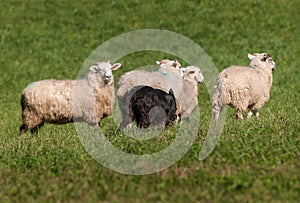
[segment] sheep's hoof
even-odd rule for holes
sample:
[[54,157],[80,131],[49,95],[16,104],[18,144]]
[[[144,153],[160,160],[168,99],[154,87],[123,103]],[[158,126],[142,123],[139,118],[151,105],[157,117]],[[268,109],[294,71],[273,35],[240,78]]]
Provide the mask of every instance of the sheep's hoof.
[[21,136],[25,136],[26,134],[27,129],[28,130],[27,126],[24,124],[22,124],[19,129],[20,129],[20,131],[19,135]]
[[247,118],[250,118],[254,115],[257,119],[259,117],[259,113],[256,111],[252,112],[254,111],[249,111],[248,114]]
[[125,125],[123,124],[124,125],[120,125],[119,129],[123,130],[130,129],[132,128],[133,124],[134,123],[129,123]]
[[26,132],[24,131],[20,131],[19,136],[23,136],[21,137],[26,136]]
[[253,114],[252,110],[251,112],[250,110],[247,115],[247,118],[251,118]]
[[100,129],[100,128],[99,124],[95,124],[97,125],[94,125],[94,128],[98,130]]
[[242,116],[237,116],[237,119],[242,120],[244,120],[244,117]]
[[244,120],[243,115],[236,114],[236,118],[239,119]]

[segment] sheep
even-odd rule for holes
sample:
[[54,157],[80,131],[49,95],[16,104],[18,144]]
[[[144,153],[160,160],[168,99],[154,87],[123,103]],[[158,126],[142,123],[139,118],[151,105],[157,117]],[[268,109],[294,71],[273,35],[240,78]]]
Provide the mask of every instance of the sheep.
[[[198,104],[198,83],[203,83],[204,81],[204,77],[199,67],[195,66],[187,66],[186,68],[182,68],[183,72],[183,78],[182,91],[178,91],[174,90],[175,94],[175,98],[178,100],[178,104],[180,107],[180,116],[182,119],[187,118],[190,116],[197,106]],[[176,94],[176,92],[178,92],[181,94]]]
[[155,125],[161,125],[163,122],[167,126],[177,119],[176,112],[176,100],[172,89],[169,90],[169,94],[164,91],[147,86],[143,86],[138,89],[133,95],[130,100],[129,107],[129,112],[130,110],[129,116],[131,120],[125,123],[131,123],[134,121],[136,121],[138,128],[146,128],[150,126],[150,124]]
[[218,75],[217,79],[212,96],[211,102],[213,115],[213,121],[216,122],[225,105],[235,108],[236,114],[237,119],[243,119],[243,113],[249,108],[248,117],[250,117],[254,114],[257,118],[259,115],[258,110],[269,100],[270,96],[270,91],[272,84],[272,71],[276,70],[276,65],[269,54],[265,53],[257,53],[253,54],[248,54],[248,57],[251,61],[248,67],[235,65],[225,69]]
[[[128,106],[130,99],[136,90],[134,87],[143,86],[150,86],[154,88],[162,90],[168,93],[169,89],[172,89],[174,93],[176,101],[176,108],[177,106],[176,115],[180,118],[187,118],[191,114],[198,104],[198,88],[197,83],[201,83],[204,82],[204,78],[199,68],[195,66],[189,66],[186,68],[181,68],[182,75],[179,71],[172,77],[157,77],[160,75],[156,73],[155,74],[144,71],[133,71],[122,76],[121,79],[122,82],[119,81],[118,85],[117,94],[119,98],[120,103],[119,103],[122,115],[123,120],[120,125],[120,128],[126,127],[131,119],[129,116],[129,110]],[[124,89],[128,88],[129,90],[125,96],[119,94],[118,89]],[[126,83],[122,81],[128,82]],[[131,73],[134,72],[135,74]]]
[[121,66],[120,62],[112,65],[110,61],[107,62],[100,62],[90,67],[90,71],[85,78],[76,80],[44,80],[32,83],[23,90],[21,96],[22,118],[22,124],[20,128],[20,135],[26,134],[27,130],[30,129],[32,133],[36,134],[41,126],[43,126],[44,122],[58,124],[64,124],[76,121],[84,121],[91,125],[94,125],[98,127],[98,124],[102,118],[111,115],[112,111],[112,105],[114,98],[114,78],[111,70],[118,70]]
[[[176,83],[176,80],[181,78],[183,74],[180,63],[176,60],[175,61],[166,59],[160,61],[156,61],[156,62],[159,67],[158,71],[153,72],[149,72],[144,70],[134,70],[126,73],[122,75],[119,79],[117,86],[117,91],[116,93],[119,98],[123,98],[134,86],[142,85],[143,86],[148,86],[165,88],[166,92],[168,92],[170,88],[173,84],[171,83]],[[167,81],[165,80],[168,79]],[[163,81],[164,83],[161,82]]]

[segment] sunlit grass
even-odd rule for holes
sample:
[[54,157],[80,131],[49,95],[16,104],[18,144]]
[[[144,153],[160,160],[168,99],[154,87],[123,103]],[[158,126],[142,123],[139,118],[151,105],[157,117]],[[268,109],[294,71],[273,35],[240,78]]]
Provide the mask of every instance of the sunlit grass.
[[[198,202],[298,202],[300,194],[300,156],[299,73],[298,46],[294,46],[298,40],[296,15],[298,11],[293,1],[282,0],[278,1],[189,1],[127,1],[119,2],[107,1],[87,2],[79,1],[9,1],[0,2],[0,110],[0,202],[42,202],[46,201],[55,202],[67,201],[88,202],[108,201],[117,202]],[[120,174],[102,166],[90,156],[82,145],[74,124],[60,125],[45,124],[40,130],[37,136],[29,134],[23,138],[18,136],[21,120],[20,93],[31,82],[47,78],[64,79],[74,79],[84,61],[92,51],[104,42],[122,33],[144,28],[165,29],[184,35],[200,45],[209,55],[219,70],[233,64],[248,65],[248,52],[268,52],[277,63],[277,69],[273,74],[273,82],[270,101],[261,109],[259,119],[253,118],[240,121],[236,120],[233,109],[228,108],[224,130],[219,142],[209,157],[202,161],[198,160],[200,149],[208,130],[211,116],[209,98],[205,85],[199,85],[199,95],[200,125],[197,136],[190,149],[182,158],[169,168],[151,175],[135,176]],[[131,153],[144,154],[156,152],[165,148],[175,139],[178,127],[170,127],[151,140],[138,141],[123,134],[118,130],[112,116],[102,121],[101,128],[105,133],[107,138],[120,150]],[[116,80],[125,72],[145,65],[154,64],[156,60],[173,57],[164,53],[152,51],[144,51],[127,56],[119,60],[124,66],[116,72]],[[178,58],[182,64],[186,64]]]

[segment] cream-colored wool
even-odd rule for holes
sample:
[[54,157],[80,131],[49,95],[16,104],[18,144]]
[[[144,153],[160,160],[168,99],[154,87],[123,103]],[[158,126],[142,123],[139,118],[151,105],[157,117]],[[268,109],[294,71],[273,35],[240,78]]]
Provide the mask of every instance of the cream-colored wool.
[[215,122],[218,118],[220,113],[225,105],[228,105],[236,109],[236,117],[243,120],[243,113],[249,108],[249,118],[253,113],[258,118],[258,110],[269,100],[270,96],[270,91],[272,84],[272,71],[275,70],[276,66],[275,62],[272,59],[267,53],[262,53],[260,54],[249,54],[248,56],[251,61],[249,67],[241,66],[232,66],[221,71],[218,76],[212,97],[211,102],[212,103],[213,119]]
[[184,69],[183,80],[183,91],[181,91],[181,94],[177,97],[178,99],[179,104],[181,108],[180,110],[181,116],[181,118],[185,118],[190,116],[198,104],[198,83],[203,83],[204,81],[204,77],[201,72],[198,66],[189,66]]
[[111,115],[114,92],[114,87],[112,71],[118,69],[122,64],[117,64],[111,65],[110,62],[102,62],[90,67],[91,70],[85,78],[77,80],[44,80],[32,83],[24,89],[21,95],[22,115],[23,124],[20,128],[21,134],[24,134],[30,128],[33,132],[37,131],[38,127],[42,126],[44,122],[59,124],[63,124],[75,121],[84,121],[92,125],[97,125],[103,117]]
[[117,91],[116,93],[119,98],[125,97],[128,92],[133,88],[137,86],[150,86],[154,88],[159,88],[168,93],[170,88],[174,87],[177,83],[181,78],[183,74],[182,70],[180,68],[181,65],[176,61],[173,61],[165,59],[157,63],[159,67],[158,71],[153,72],[149,72],[144,70],[134,70],[126,73],[122,75],[119,79],[117,86]]

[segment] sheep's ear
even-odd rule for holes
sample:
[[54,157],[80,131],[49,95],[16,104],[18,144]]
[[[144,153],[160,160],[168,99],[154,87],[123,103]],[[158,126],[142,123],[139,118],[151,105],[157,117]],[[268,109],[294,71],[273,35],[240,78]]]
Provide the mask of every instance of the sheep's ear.
[[109,61],[108,59],[107,63],[112,64],[110,59]]
[[91,71],[95,73],[97,72],[98,68],[98,66],[94,65],[90,67],[90,71]]
[[160,65],[160,62],[158,61],[155,62],[157,63],[155,64]]
[[112,65],[112,70],[116,70],[120,68],[121,67],[121,63],[116,63]]
[[265,61],[269,58],[272,57],[267,53],[263,53],[263,58],[262,56],[261,61]]
[[255,56],[254,54],[250,54],[249,52],[248,57],[251,61],[252,60],[256,57]]

